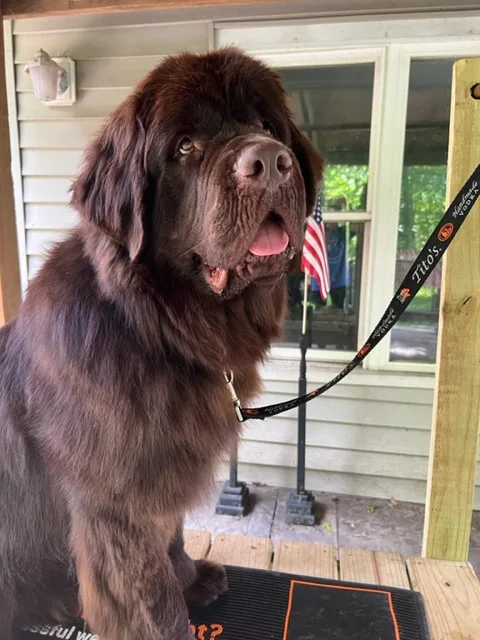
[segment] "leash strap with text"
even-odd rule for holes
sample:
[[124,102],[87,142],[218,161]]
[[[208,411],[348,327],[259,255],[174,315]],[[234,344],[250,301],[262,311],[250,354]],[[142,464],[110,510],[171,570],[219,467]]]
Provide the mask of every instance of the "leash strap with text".
[[305,395],[284,402],[257,408],[242,408],[233,386],[232,376],[226,376],[234,404],[238,420],[242,422],[251,419],[263,419],[274,416],[293,409],[323,394],[334,386],[344,378],[364,360],[368,353],[372,351],[398,321],[442,257],[466,218],[480,194],[480,165],[478,165],[450,206],[427,241],[424,247],[408,272],[383,316],[366,342],[353,359],[338,375],[324,385]]

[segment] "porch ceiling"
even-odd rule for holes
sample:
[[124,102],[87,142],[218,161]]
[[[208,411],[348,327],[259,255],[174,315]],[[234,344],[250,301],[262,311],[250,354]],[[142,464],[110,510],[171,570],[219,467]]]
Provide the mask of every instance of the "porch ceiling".
[[216,19],[238,17],[253,17],[273,15],[278,16],[317,14],[341,15],[340,14],[396,13],[418,11],[438,11],[478,9],[478,0],[284,0],[280,2],[275,0],[198,0],[0,0],[3,10],[3,14],[6,19],[46,16],[140,10],[145,9],[163,9],[167,10],[178,9],[217,9]]

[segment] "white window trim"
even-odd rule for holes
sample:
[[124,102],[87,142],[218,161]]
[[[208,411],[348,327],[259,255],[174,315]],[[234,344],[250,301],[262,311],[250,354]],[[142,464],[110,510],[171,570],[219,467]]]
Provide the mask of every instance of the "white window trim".
[[[215,47],[221,47],[233,43],[274,67],[333,65],[375,62],[375,78],[371,127],[369,181],[367,204],[366,238],[370,245],[362,279],[362,300],[360,312],[359,342],[363,342],[381,317],[394,291],[396,252],[406,129],[410,63],[412,59],[457,58],[480,55],[480,16],[443,13],[440,18],[430,14],[418,14],[406,17],[385,17],[378,21],[370,17],[354,17],[347,19],[291,20],[238,23],[216,23],[215,28]],[[380,372],[422,374],[435,374],[435,364],[390,361],[391,336],[388,335],[365,360],[363,369]],[[310,352],[308,359],[313,363],[344,363],[350,360],[354,353],[317,350]],[[300,353],[298,348],[276,347],[271,352],[273,359],[298,360]],[[388,166],[383,166],[385,157],[389,159]]]
[[[373,194],[371,244],[368,285],[366,289],[367,302],[366,325],[368,329],[362,341],[367,339],[367,334],[371,332],[382,316],[393,295],[395,272],[395,259],[397,247],[397,232],[401,193],[401,177],[403,168],[405,128],[408,95],[409,67],[400,45],[395,44],[386,47],[386,58],[383,82],[383,94],[381,119],[380,146],[376,157],[378,164],[376,168],[378,177]],[[364,369],[379,370],[388,367],[390,342],[388,334],[364,361]]]
[[[410,373],[390,371],[387,377],[383,371],[372,372],[356,369],[342,381],[342,386],[380,386],[397,388],[434,389],[434,377],[428,372],[415,371]],[[291,358],[290,354],[285,358],[277,357],[269,359],[262,367],[262,376],[263,380],[291,381],[297,379],[299,368],[299,351],[296,358]],[[308,378],[309,384],[321,386],[334,377],[340,371],[339,363],[310,361],[308,368]],[[296,349],[290,349],[296,353]]]
[[459,41],[464,38],[480,41],[480,17],[477,11],[472,10],[461,15],[457,12],[417,13],[406,16],[360,16],[324,18],[286,19],[271,21],[227,22],[216,22],[215,27],[215,46],[220,47],[234,43],[252,55],[260,55],[264,60],[268,54],[292,52],[302,53],[306,60],[311,51],[334,49],[347,49],[352,50],[358,47],[374,47],[397,43],[429,45],[449,44],[454,40]]
[[[329,363],[346,364],[352,360],[355,354],[353,351],[340,351],[321,349],[311,349],[307,351],[307,362]],[[279,346],[271,348],[271,357],[278,358],[285,360],[291,360],[298,361],[300,357],[300,348],[298,347]]]
[[[391,259],[381,266],[381,254],[378,239],[382,238],[381,249],[391,255],[396,254],[400,208],[401,186],[403,169],[410,67],[412,60],[472,57],[480,55],[480,39],[476,38],[472,42],[466,39],[447,42],[404,43],[388,46],[387,61],[387,82],[389,76],[395,83],[395,88],[385,94],[384,109],[384,124],[391,123],[382,137],[382,142],[394,155],[388,178],[390,193],[388,199],[390,213],[382,219],[382,214],[374,215],[372,227],[381,227],[376,244],[372,238],[372,259],[380,263],[379,273],[370,280],[372,289],[386,292],[382,299],[381,293],[374,295],[369,322],[371,327],[380,317],[393,294],[395,283],[395,263]],[[405,362],[395,362],[390,360],[391,333],[389,333],[366,360],[365,368],[377,370],[435,373],[436,364]],[[388,205],[380,195],[380,203],[377,199],[375,210],[380,212],[379,207]],[[388,182],[383,179],[384,172],[382,172],[382,186]]]
[[341,211],[337,212],[323,211],[322,217],[325,223],[346,222],[370,222],[372,218],[371,213],[366,212],[362,211],[357,211],[345,212]]
[[5,71],[9,129],[11,157],[11,172],[13,184],[15,215],[18,258],[20,277],[21,292],[23,297],[28,287],[28,259],[26,247],[26,234],[22,176],[21,165],[21,154],[19,138],[19,128],[15,82],[15,74],[12,21],[6,20],[3,24],[3,28],[5,55]]

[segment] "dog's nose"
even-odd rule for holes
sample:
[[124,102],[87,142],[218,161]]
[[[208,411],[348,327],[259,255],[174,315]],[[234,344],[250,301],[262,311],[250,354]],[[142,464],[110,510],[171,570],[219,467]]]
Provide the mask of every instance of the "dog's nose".
[[287,180],[291,173],[292,167],[292,160],[289,154],[279,143],[272,141],[267,141],[250,145],[241,151],[237,159],[236,166],[236,172],[243,179],[250,181],[254,181],[260,185],[265,186],[277,186]]

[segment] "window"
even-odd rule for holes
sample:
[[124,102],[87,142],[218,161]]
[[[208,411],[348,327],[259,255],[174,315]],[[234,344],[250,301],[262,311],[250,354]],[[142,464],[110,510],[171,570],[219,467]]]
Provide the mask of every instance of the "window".
[[[375,63],[369,63],[284,69],[280,71],[290,96],[291,106],[300,127],[326,159],[327,163],[324,182],[319,197],[323,214],[330,276],[330,292],[325,303],[320,296],[318,284],[313,277],[308,300],[312,310],[312,328],[313,348],[333,351],[354,352],[358,346],[360,304],[366,230],[369,218],[366,209],[369,169],[369,157]],[[297,268],[289,277],[289,317],[286,324],[282,345],[293,347],[299,344],[302,322],[304,283],[305,279],[298,260]]]
[[[410,68],[404,162],[401,189],[400,213],[398,229],[395,277],[395,288],[398,286],[436,225],[445,208],[445,201],[450,105],[452,69],[453,59],[436,60],[412,60]],[[390,355],[391,361],[411,361],[435,363],[436,354],[441,277],[441,266],[439,263],[392,332]]]
[[[322,301],[317,280],[312,279],[309,292],[308,301],[312,309],[312,347],[322,349],[342,351],[353,351],[357,349],[358,335],[360,283],[362,269],[364,238],[364,223],[337,222],[325,224],[325,234],[327,242],[331,289],[326,302]],[[298,346],[301,332],[304,292],[304,273],[298,268],[289,278],[288,286],[289,294],[289,318],[286,320],[283,345],[288,346]]]
[[[365,19],[286,21],[221,25],[216,32],[216,46],[224,46],[233,42],[277,69],[281,73],[300,127],[327,159],[325,178],[320,195],[332,274],[339,273],[325,305],[314,286],[308,298],[313,310],[313,347],[308,354],[310,361],[345,363],[376,326],[402,278],[445,209],[445,202],[452,68],[457,59],[480,56],[480,43],[474,34],[480,27],[480,17],[467,16],[446,20],[442,17],[426,16],[413,20],[412,16],[384,21]],[[407,371],[413,373],[433,373],[436,358],[441,272],[440,264],[406,311],[405,316],[365,360],[362,367],[370,371]],[[279,361],[299,358],[298,347],[301,329],[304,277],[299,266],[289,277],[289,317],[283,341],[271,353]]]

